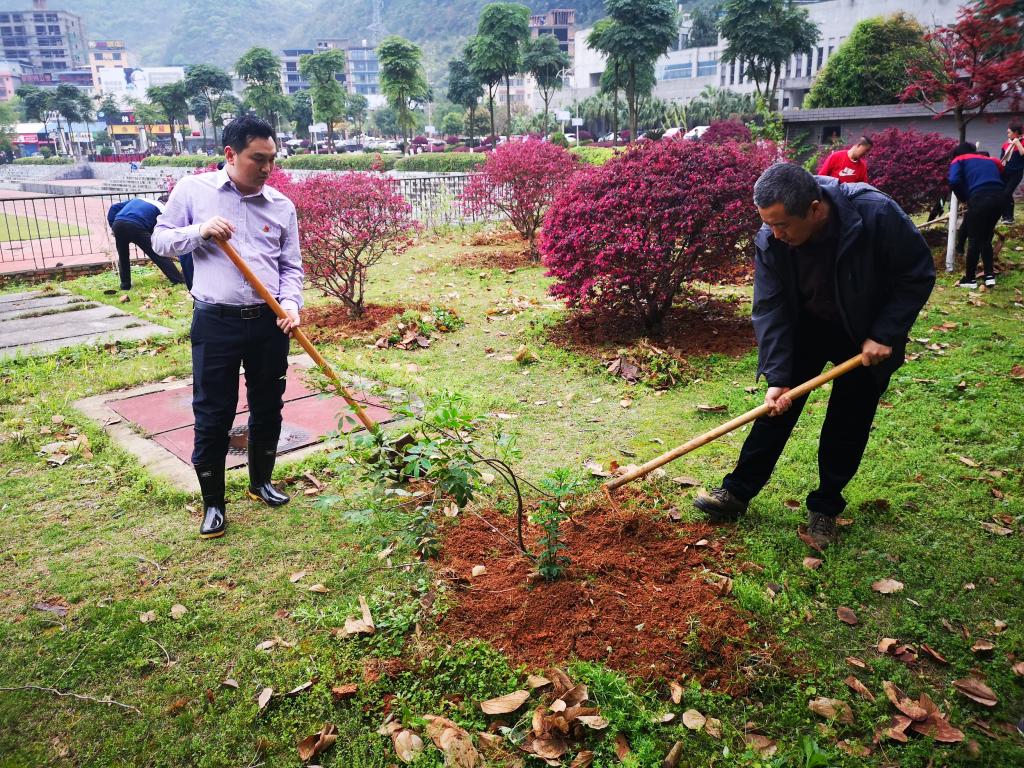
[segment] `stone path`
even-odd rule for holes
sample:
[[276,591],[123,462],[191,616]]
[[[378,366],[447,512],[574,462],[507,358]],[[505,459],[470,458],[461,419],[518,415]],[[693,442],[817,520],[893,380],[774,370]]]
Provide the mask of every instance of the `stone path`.
[[0,359],[12,357],[18,354],[37,355],[51,353],[66,347],[83,344],[146,339],[153,336],[170,333],[170,329],[150,323],[106,304],[95,302],[67,293],[31,292],[0,294]]

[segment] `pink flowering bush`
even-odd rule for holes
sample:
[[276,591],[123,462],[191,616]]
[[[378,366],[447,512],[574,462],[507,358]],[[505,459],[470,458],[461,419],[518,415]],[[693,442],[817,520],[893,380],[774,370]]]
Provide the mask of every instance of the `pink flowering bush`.
[[910,215],[927,211],[939,200],[949,195],[947,176],[957,141],[938,133],[925,133],[911,128],[903,130],[893,127],[872,134],[873,148],[867,160],[869,183],[890,196]]
[[742,122],[738,120],[721,120],[712,122],[699,140],[709,143],[721,143],[732,140],[742,143],[748,143],[752,141],[752,136],[749,128]]
[[556,280],[549,291],[578,311],[641,321],[648,333],[657,333],[685,281],[714,280],[738,262],[751,261],[750,241],[761,223],[751,199],[753,186],[760,173],[777,159],[774,145],[709,144],[701,141],[659,141],[640,143],[602,165],[581,170],[564,185],[548,210],[539,243],[547,274]]
[[531,254],[536,256],[535,237],[548,205],[579,167],[578,160],[561,147],[535,139],[503,144],[489,153],[479,172],[470,180],[460,201],[468,212],[477,213],[495,210],[506,216],[521,237],[529,243]]
[[288,193],[297,209],[300,243],[305,271],[312,285],[343,303],[353,317],[360,317],[363,311],[368,271],[384,257],[402,254],[412,243],[411,235],[419,226],[412,216],[412,208],[399,193],[394,180],[367,173],[318,174],[291,184]]

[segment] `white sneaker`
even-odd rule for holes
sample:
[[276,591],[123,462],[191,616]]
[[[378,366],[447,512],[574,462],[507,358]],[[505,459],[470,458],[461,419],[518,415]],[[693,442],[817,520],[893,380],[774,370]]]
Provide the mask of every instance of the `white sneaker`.
[[989,275],[984,278],[984,283],[986,287],[992,287],[996,286],[996,279],[994,275]]
[[965,277],[960,280],[957,285],[961,288],[972,289],[976,289],[978,286],[976,279],[970,279]]

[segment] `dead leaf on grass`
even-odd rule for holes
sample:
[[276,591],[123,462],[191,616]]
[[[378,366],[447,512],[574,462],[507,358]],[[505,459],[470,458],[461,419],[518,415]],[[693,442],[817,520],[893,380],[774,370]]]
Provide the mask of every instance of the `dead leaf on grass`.
[[977,655],[990,655],[994,649],[994,645],[990,640],[984,639],[979,639],[971,646],[971,651]]
[[267,705],[271,699],[274,692],[272,687],[264,687],[258,695],[257,699],[258,707],[258,711],[262,711]]
[[1024,677],[1024,661],[1015,663],[1011,668],[1016,675]]
[[532,689],[540,688],[551,684],[551,680],[545,677],[531,674],[527,678],[528,686]]
[[1004,536],[1008,536],[1013,534],[1013,530],[1009,528],[991,522],[983,521],[980,524],[985,530],[995,535]]
[[921,643],[921,649],[924,653],[935,661],[942,664],[948,664],[949,662],[938,652],[926,643]]
[[358,598],[361,611],[361,618],[352,618],[346,619],[343,629],[341,630],[341,634],[346,637],[356,635],[375,634],[376,628],[365,597],[361,595]]
[[722,735],[721,725],[721,721],[716,718],[708,717],[704,727],[704,732],[716,739],[721,739]]
[[314,684],[315,681],[309,680],[290,690],[283,695],[290,697],[295,696],[310,689]]
[[851,626],[854,626],[858,624],[858,619],[855,613],[849,608],[845,606],[840,606],[837,610],[837,616],[839,620]]
[[297,748],[300,759],[305,763],[322,753],[336,742],[338,737],[338,732],[337,727],[330,723],[324,723],[320,732],[307,737],[298,741]]
[[423,719],[427,722],[426,732],[433,742],[445,755],[445,765],[454,768],[476,768],[481,762],[481,758],[473,743],[467,731],[452,721],[442,717],[430,715],[425,715]]
[[171,617],[175,620],[182,618],[189,610],[183,605],[179,604],[174,604],[170,610]]
[[707,719],[703,714],[696,710],[691,708],[684,712],[682,718],[682,722],[689,730],[698,731],[702,730],[707,725]]
[[568,768],[590,768],[595,758],[595,752],[588,750],[583,750],[578,753]]
[[698,404],[696,407],[698,411],[708,413],[719,413],[727,411],[727,405],[718,405]]
[[968,698],[986,707],[993,707],[998,703],[998,699],[995,693],[987,685],[977,678],[969,677],[964,679],[953,682],[953,686],[962,694]]
[[912,722],[911,718],[901,715],[895,715],[889,728],[885,729],[884,734],[887,738],[903,743],[907,743],[909,739],[905,732]]
[[845,660],[849,664],[860,669],[867,669],[867,665],[864,661],[857,657],[852,656],[848,656]]
[[150,623],[156,620],[157,616],[155,610],[151,610],[140,614],[139,617],[139,621],[142,623]]
[[615,736],[614,749],[617,757],[620,762],[624,761],[631,753],[631,749],[628,740],[624,734],[620,733]]
[[744,742],[747,747],[753,750],[763,757],[770,757],[774,755],[778,748],[777,743],[773,740],[761,734],[755,733],[747,733],[742,736]]
[[608,727],[610,723],[607,719],[599,715],[590,715],[588,716],[580,716],[575,719],[592,730],[602,730]]
[[960,456],[959,461],[965,465],[972,468],[976,468],[980,466],[977,462],[969,458],[970,457]]
[[699,485],[699,481],[695,478],[687,476],[679,476],[671,478],[671,482],[679,486],[686,488],[691,487],[695,487]]
[[391,721],[383,725],[378,732],[391,738],[396,755],[403,763],[412,763],[417,759],[424,749],[424,744],[420,736],[410,729],[404,728],[399,722]]
[[901,592],[904,588],[904,584],[896,579],[887,578],[875,582],[871,585],[873,590],[881,594],[891,594]]
[[828,720],[836,720],[845,724],[851,724],[853,721],[853,714],[849,704],[842,700],[824,697],[817,697],[809,700],[808,705],[809,709],[816,714]]
[[684,691],[683,687],[677,681],[670,681],[669,684],[671,701],[675,704],[680,704]]
[[823,560],[819,558],[811,557],[805,557],[803,560],[803,567],[810,570],[816,570],[823,564]]
[[231,678],[225,678],[221,683],[222,686],[234,689],[238,689],[239,685],[235,679]]
[[308,587],[306,591],[312,592],[318,594],[326,594],[330,592],[329,588],[322,584],[318,583]]
[[916,702],[906,696],[895,684],[890,681],[882,681],[882,687],[887,697],[896,708],[905,715],[914,721],[923,721],[928,716],[928,712]]
[[871,702],[875,702],[876,698],[874,695],[859,679],[852,675],[849,675],[844,681],[847,686],[867,700]]
[[[509,714],[519,709],[527,700],[530,694],[528,690],[519,690],[512,693],[485,701],[480,704],[481,709],[485,714],[492,715]],[[474,567],[474,576],[476,570]]]

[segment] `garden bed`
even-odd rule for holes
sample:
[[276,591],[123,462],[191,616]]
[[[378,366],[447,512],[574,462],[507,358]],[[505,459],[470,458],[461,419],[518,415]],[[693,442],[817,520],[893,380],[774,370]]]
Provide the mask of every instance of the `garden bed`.
[[541,263],[530,256],[529,249],[524,246],[520,249],[464,252],[455,257],[452,262],[455,266],[476,269],[498,269],[509,272],[531,267],[542,267]]
[[[446,531],[438,572],[451,583],[454,604],[439,624],[442,633],[454,639],[486,639],[516,662],[536,668],[573,659],[599,661],[612,668],[648,679],[678,680],[695,677],[705,686],[738,693],[746,687],[741,669],[770,659],[771,652],[756,642],[749,620],[724,594],[729,591],[728,568],[720,565],[726,544],[704,523],[672,524],[642,497],[634,511],[613,511],[602,500],[577,513],[562,526],[571,563],[562,577],[549,583],[532,576],[533,564],[509,544],[515,539],[515,518],[493,510],[465,516]],[[539,534],[531,528],[523,534],[530,548]],[[472,577],[473,568],[483,564],[485,573]]]
[[302,313],[303,325],[305,331],[312,341],[322,343],[370,335],[374,331],[387,323],[391,318],[404,312],[409,308],[399,304],[380,305],[376,304],[367,304],[361,318],[352,318],[345,306],[339,303],[332,303],[305,308]]

